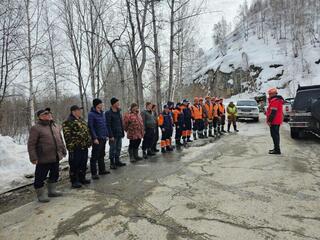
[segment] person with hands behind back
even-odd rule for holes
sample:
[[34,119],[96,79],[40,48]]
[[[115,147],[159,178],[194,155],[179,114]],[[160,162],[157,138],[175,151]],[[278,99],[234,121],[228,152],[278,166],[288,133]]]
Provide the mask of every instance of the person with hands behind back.
[[59,178],[59,161],[63,159],[67,154],[65,145],[64,144],[61,133],[61,128],[57,126],[53,120],[53,117],[50,108],[45,108],[37,112],[38,121],[35,125],[31,127],[27,145],[29,156],[31,163],[36,165],[35,171],[34,186],[36,193],[39,202],[48,202],[50,201],[45,194],[44,183],[49,173],[49,177],[47,182],[48,194],[49,197],[58,197],[63,194],[57,191],[56,190],[56,185]]

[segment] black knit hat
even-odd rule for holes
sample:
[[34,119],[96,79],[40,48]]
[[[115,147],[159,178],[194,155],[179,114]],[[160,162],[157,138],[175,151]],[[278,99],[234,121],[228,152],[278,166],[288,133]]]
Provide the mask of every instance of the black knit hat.
[[115,97],[112,97],[110,101],[111,105],[113,105],[119,101],[120,100]]
[[97,98],[93,100],[93,106],[95,107],[103,102],[101,101],[103,100],[101,100]]

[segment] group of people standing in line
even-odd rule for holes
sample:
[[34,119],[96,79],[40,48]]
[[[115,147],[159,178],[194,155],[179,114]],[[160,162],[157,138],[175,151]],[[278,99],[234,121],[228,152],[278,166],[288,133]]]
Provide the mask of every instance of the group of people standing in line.
[[[136,103],[132,103],[128,112],[122,115],[119,100],[114,97],[110,99],[111,108],[107,111],[103,112],[103,102],[99,99],[94,99],[92,108],[88,115],[88,121],[82,120],[83,108],[75,105],[70,108],[70,114],[67,120],[62,125],[63,136],[60,128],[55,124],[50,108],[40,109],[37,113],[38,122],[31,128],[28,143],[29,160],[36,165],[34,185],[39,202],[50,202],[48,197],[58,197],[63,195],[55,189],[59,176],[59,161],[69,153],[69,170],[70,180],[73,188],[79,188],[83,185],[90,184],[90,180],[86,178],[88,155],[88,149],[92,147],[90,162],[91,179],[99,180],[99,176],[111,173],[105,167],[106,142],[109,142],[109,151],[110,169],[114,170],[127,164],[121,161],[120,157],[122,146],[122,140],[126,135],[129,140],[129,145],[128,149],[130,162],[136,162],[154,155],[160,151],[157,147],[161,130],[161,138],[160,147],[163,154],[174,150],[172,140],[175,128],[175,147],[179,148],[194,140],[211,137],[216,137],[225,133],[226,113],[228,120],[228,133],[232,124],[235,131],[239,132],[236,125],[237,113],[237,107],[231,102],[226,109],[221,98],[212,98],[208,96],[204,99],[195,97],[192,105],[187,99],[175,104],[169,101],[163,108],[163,112],[157,114],[157,105],[147,102],[144,110],[140,112],[139,107]],[[45,194],[44,182],[49,174],[47,184],[49,194]],[[139,157],[139,148],[142,142],[143,157]]]

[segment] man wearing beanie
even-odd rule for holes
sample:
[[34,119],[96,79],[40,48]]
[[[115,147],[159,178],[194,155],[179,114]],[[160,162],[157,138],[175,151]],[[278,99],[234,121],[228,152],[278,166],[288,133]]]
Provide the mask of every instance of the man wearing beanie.
[[117,169],[117,167],[121,167],[126,165],[127,164],[121,162],[120,159],[120,155],[122,147],[122,139],[124,136],[124,130],[123,126],[121,113],[120,104],[119,100],[114,97],[110,99],[111,107],[109,111],[107,111],[105,115],[106,119],[106,124],[109,135],[109,142],[110,148],[109,153],[110,165],[110,169]]
[[92,151],[92,155],[90,161],[90,167],[91,171],[92,179],[96,180],[100,178],[97,173],[97,164],[98,162],[99,175],[109,174],[111,172],[106,171],[104,159],[105,155],[105,148],[108,135],[105,116],[103,110],[103,102],[99,99],[93,99],[93,106],[90,111],[88,115],[88,124],[90,131],[93,143]]

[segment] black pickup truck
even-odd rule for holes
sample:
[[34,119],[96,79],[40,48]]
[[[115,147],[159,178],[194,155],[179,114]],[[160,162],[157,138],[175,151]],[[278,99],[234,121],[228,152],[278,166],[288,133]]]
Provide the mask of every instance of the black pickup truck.
[[292,108],[292,111],[290,115],[290,119],[289,123],[291,130],[291,137],[294,139],[302,138],[304,135],[309,133],[320,138],[320,85],[315,85],[311,86],[305,86],[303,87],[299,86],[297,92]]

